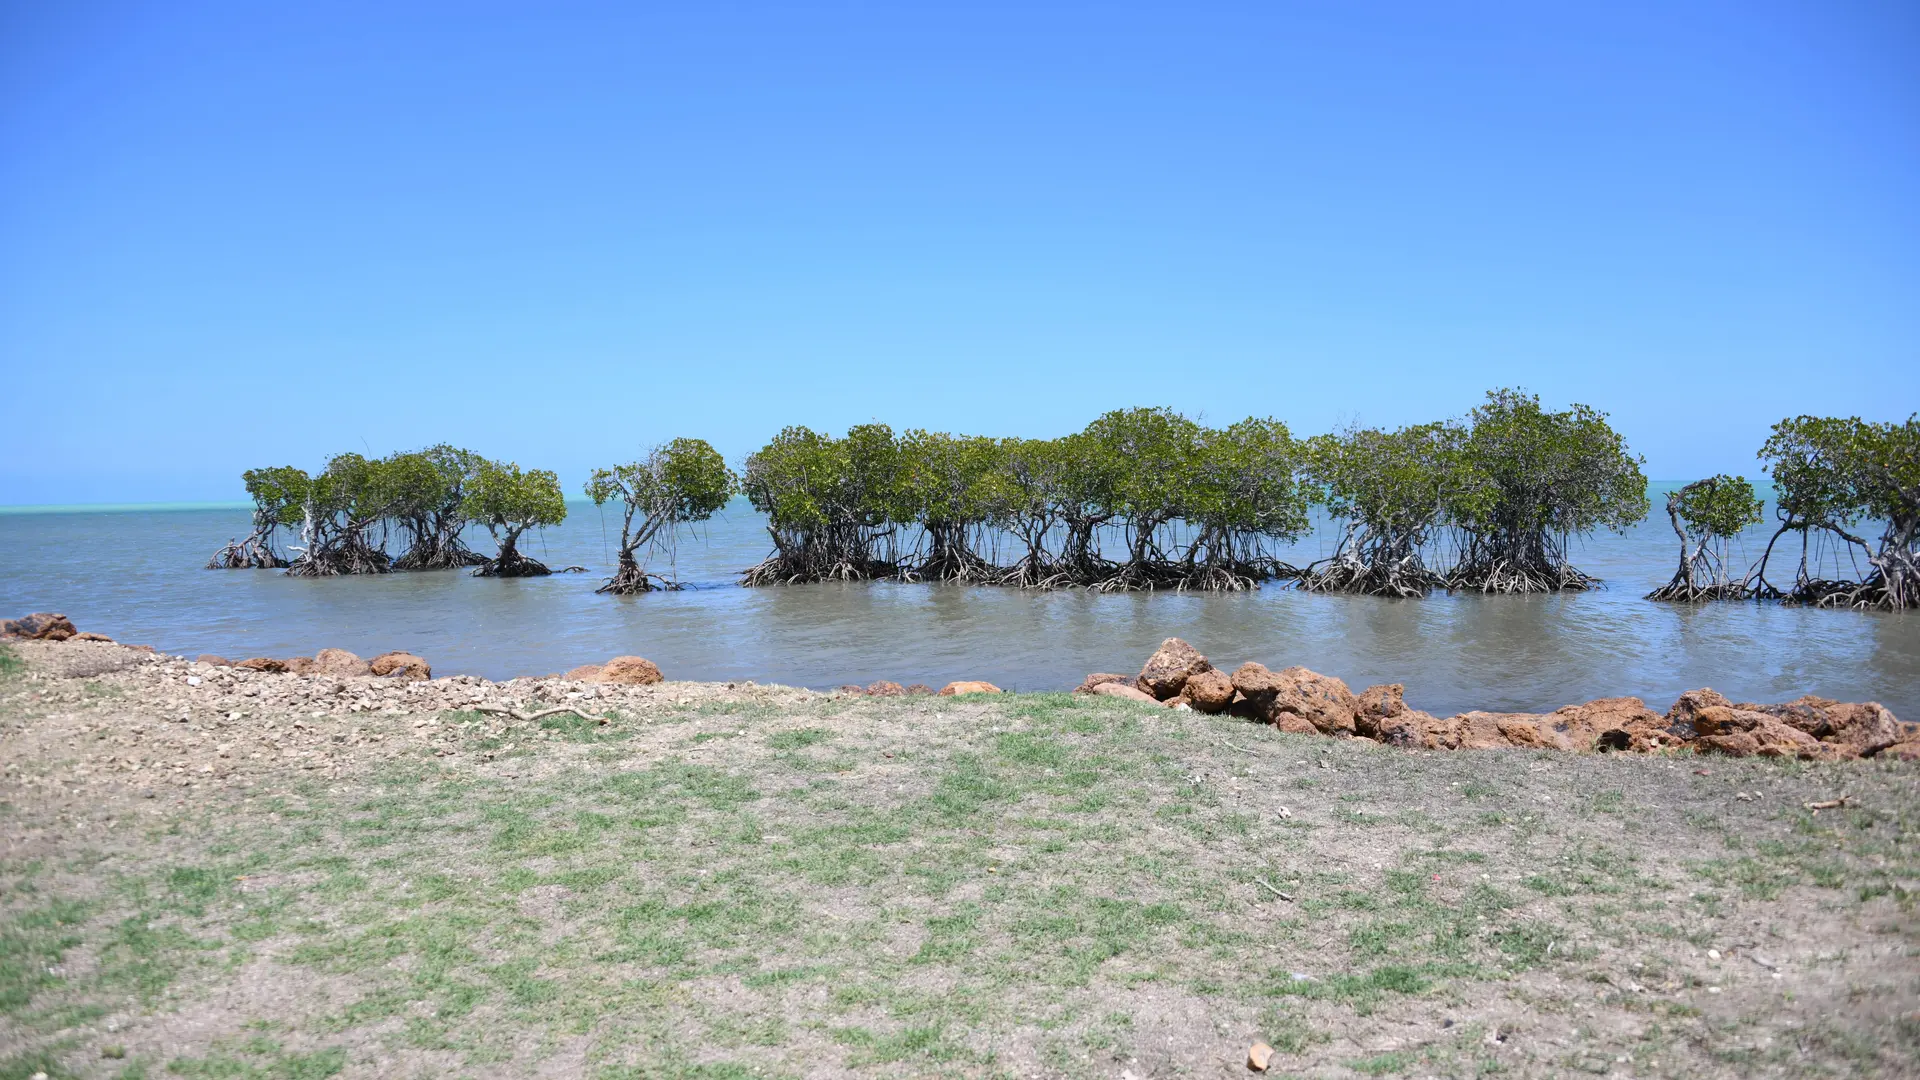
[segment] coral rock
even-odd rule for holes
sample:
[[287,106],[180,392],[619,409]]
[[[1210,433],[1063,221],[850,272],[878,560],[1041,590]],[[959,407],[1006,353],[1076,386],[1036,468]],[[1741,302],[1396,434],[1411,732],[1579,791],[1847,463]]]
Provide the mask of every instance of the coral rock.
[[925,684],[916,683],[905,686],[905,692],[910,696],[920,696],[933,695],[935,692],[933,688]]
[[291,657],[281,663],[286,672],[298,674],[316,674],[316,663],[313,657]]
[[1134,677],[1122,674],[1108,673],[1092,673],[1087,676],[1074,692],[1081,694],[1088,694],[1093,692],[1094,688],[1101,684],[1119,682],[1132,684]]
[[649,685],[664,682],[664,677],[659,668],[650,661],[636,656],[622,656],[611,659],[603,667],[598,681],[626,685]]
[[288,670],[287,664],[277,659],[258,657],[248,659],[238,662],[235,666],[242,669],[270,673],[282,673]]
[[954,681],[948,683],[938,692],[940,696],[953,696],[980,693],[999,693],[1003,692],[999,687],[988,682],[980,681]]
[[63,641],[74,636],[78,631],[70,620],[63,614],[42,612],[29,614],[20,619],[0,621],[0,636],[6,636],[39,640]]
[[201,654],[196,658],[195,662],[201,664],[212,666],[232,666],[232,662],[225,658],[215,654]]
[[1179,697],[1203,713],[1217,714],[1226,710],[1234,698],[1236,692],[1229,676],[1225,673],[1209,667],[1207,670],[1189,675]]
[[1162,701],[1176,697],[1184,687],[1189,676],[1211,669],[1211,664],[1198,650],[1179,638],[1167,638],[1149,658],[1135,681],[1136,687]]
[[370,669],[366,662],[357,655],[345,650],[330,648],[320,650],[313,658],[312,674],[346,677],[366,675],[370,674]]
[[1114,681],[1097,684],[1089,691],[1090,695],[1113,697],[1158,705],[1162,704],[1156,698],[1126,681]]
[[1343,680],[1317,673],[1303,667],[1291,667],[1277,674],[1282,686],[1271,701],[1269,719],[1277,723],[1279,713],[1292,713],[1305,719],[1323,734],[1356,734],[1356,699]]
[[583,665],[567,671],[561,678],[567,680],[585,682],[597,682],[602,681],[603,666],[599,665]]
[[905,687],[897,683],[883,680],[870,683],[863,692],[868,696],[877,697],[894,697],[905,696],[907,692]]
[[416,655],[402,651],[390,651],[374,658],[369,665],[372,674],[376,676],[392,676],[411,681],[422,681],[431,679],[431,669],[427,661]]

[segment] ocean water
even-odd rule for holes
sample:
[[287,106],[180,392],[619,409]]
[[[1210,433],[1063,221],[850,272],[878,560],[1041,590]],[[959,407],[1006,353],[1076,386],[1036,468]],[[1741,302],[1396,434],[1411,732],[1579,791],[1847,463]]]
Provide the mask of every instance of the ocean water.
[[[1637,695],[1662,710],[1683,690],[1708,685],[1738,700],[1780,701],[1810,692],[1845,700],[1879,700],[1904,718],[1920,719],[1920,616],[1797,609],[1758,604],[1670,605],[1641,599],[1672,574],[1677,544],[1661,513],[1623,536],[1604,534],[1577,548],[1575,563],[1609,585],[1583,594],[1524,597],[1437,594],[1422,600],[1312,595],[1277,586],[1238,595],[1040,593],[985,587],[864,583],[743,589],[735,574],[767,555],[763,521],[740,499],[728,510],[679,545],[675,560],[685,591],[616,598],[592,592],[612,566],[619,519],[587,503],[571,505],[568,523],[523,541],[523,549],[553,566],[581,564],[593,572],[514,580],[478,579],[456,571],[306,581],[275,571],[210,571],[202,567],[219,544],[248,530],[244,507],[72,508],[0,513],[0,612],[60,611],[84,628],[175,653],[285,657],[337,646],[366,656],[401,648],[428,658],[437,674],[471,673],[496,678],[556,672],[623,654],[645,655],[676,679],[745,680],[822,688],[881,679],[939,685],[954,679],[985,679],[1012,690],[1065,690],[1092,671],[1133,671],[1165,636],[1185,637],[1225,668],[1253,659],[1275,668],[1297,664],[1339,676],[1353,686],[1402,681],[1412,705],[1440,714],[1468,709],[1545,710],[1602,696]],[[1328,551],[1338,534],[1325,524],[1288,554],[1302,564]],[[1741,538],[1748,554],[1758,554],[1766,532]]]

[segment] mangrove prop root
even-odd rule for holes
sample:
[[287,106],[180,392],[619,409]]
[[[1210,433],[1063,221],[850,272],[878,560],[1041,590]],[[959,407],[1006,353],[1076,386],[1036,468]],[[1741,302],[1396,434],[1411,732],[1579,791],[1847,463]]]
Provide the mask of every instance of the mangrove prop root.
[[1448,589],[1455,591],[1476,591],[1489,594],[1519,594],[1590,590],[1601,586],[1601,580],[1586,574],[1568,564],[1550,562],[1526,564],[1500,559],[1466,564],[1449,577],[1446,583]]
[[545,565],[514,550],[482,563],[472,574],[477,577],[528,577],[549,575],[553,572]]
[[1298,587],[1309,592],[1341,593],[1408,598],[1423,597],[1447,585],[1443,577],[1411,559],[1371,564],[1352,554],[1311,566],[1299,576]]
[[466,547],[457,537],[429,536],[416,542],[391,565],[395,571],[420,571],[452,569],[483,565],[488,561],[486,557]]
[[599,594],[630,595],[654,591],[674,591],[683,588],[680,583],[657,574],[645,571],[636,564],[629,563],[620,567],[615,575],[594,591]]
[[287,567],[287,561],[272,550],[260,534],[253,534],[244,541],[232,540],[216,552],[207,564],[207,569],[279,569]]

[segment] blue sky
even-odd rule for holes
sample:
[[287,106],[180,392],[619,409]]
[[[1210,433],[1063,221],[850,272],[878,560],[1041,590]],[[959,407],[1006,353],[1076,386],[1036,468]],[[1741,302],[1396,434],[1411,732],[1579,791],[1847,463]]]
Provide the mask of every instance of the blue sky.
[[703,436],[736,459],[789,422],[836,430],[867,420],[989,434],[1057,435],[1112,407],[1163,403],[1217,421],[1272,414],[1307,433],[1354,421],[1391,425],[1463,413],[1487,387],[1514,384],[1607,409],[1659,480],[1745,470],[1771,421],[1802,411],[1904,419],[1920,395],[1920,4],[1839,1],[1629,4],[455,4],[0,3],[0,415],[14,448],[0,460],[0,504],[240,498],[240,469],[452,441],[581,480],[586,470],[678,434]]

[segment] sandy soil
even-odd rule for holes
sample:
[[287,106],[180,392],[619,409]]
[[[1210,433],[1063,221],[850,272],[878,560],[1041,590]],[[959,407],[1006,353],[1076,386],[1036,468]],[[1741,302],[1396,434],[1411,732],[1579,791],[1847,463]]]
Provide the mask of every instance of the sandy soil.
[[1056,695],[873,699],[746,684],[586,685],[551,679],[413,681],[249,673],[95,643],[14,643],[0,679],[0,1077],[61,1076],[1244,1076],[1251,1044],[1273,1046],[1275,1075],[1903,1076],[1920,1060],[1919,766],[1877,761],[1830,763],[1519,751],[1423,752],[1310,736],[1127,701]]

